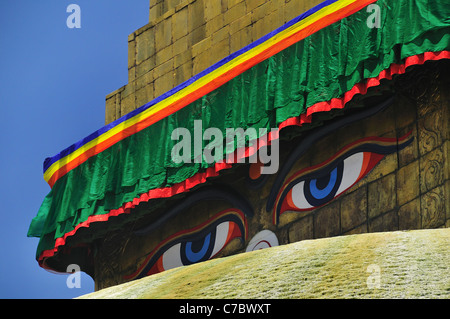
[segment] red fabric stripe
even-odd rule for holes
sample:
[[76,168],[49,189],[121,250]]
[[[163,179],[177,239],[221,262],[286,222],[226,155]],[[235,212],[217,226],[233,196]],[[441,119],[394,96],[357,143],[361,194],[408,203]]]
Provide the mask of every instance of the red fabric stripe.
[[[107,221],[109,217],[116,216],[125,213],[130,213],[130,210],[139,204],[153,198],[167,198],[188,191],[197,185],[204,183],[208,177],[218,176],[221,170],[231,168],[232,164],[222,163],[216,163],[214,167],[210,167],[204,172],[196,174],[183,182],[165,188],[153,189],[130,202],[126,203],[119,208],[111,211],[106,214],[90,216],[86,221],[79,224],[71,231],[67,233],[62,237],[56,239],[54,248],[42,252],[38,258],[39,264],[46,269],[45,259],[54,256],[60,246],[64,246],[68,237],[73,236],[81,227],[89,227],[90,223]],[[299,116],[290,118],[279,124],[278,128],[281,129],[285,127],[295,125],[300,126],[306,123],[311,123],[312,115],[319,112],[326,112],[336,108],[341,109],[357,94],[366,94],[368,88],[378,86],[382,79],[392,79],[392,75],[405,73],[407,66],[420,65],[428,61],[434,61],[442,59],[450,59],[450,51],[441,51],[439,52],[428,52],[406,58],[404,64],[392,64],[388,69],[381,71],[377,77],[367,79],[362,83],[358,83],[349,91],[345,93],[343,97],[333,99],[327,102],[320,102],[308,108],[306,113]],[[270,134],[268,140],[275,138]]]
[[64,165],[55,172],[48,181],[49,187],[53,187],[57,180],[73,169],[85,162],[89,158],[98,154],[123,139],[140,131],[166,117],[174,113],[226,83],[257,64],[276,54],[316,32],[330,25],[335,22],[356,12],[376,0],[365,0],[350,5],[334,12],[332,16],[326,16],[318,20],[306,28],[292,35],[280,42],[275,44],[262,52],[225,73],[186,96],[182,99],[176,101],[159,112],[150,116],[144,120],[116,134],[105,141],[88,150],[76,158]]

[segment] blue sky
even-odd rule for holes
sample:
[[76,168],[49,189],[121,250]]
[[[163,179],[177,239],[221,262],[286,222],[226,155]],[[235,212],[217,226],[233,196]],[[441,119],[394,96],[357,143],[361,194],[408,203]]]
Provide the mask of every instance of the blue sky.
[[[1,221],[0,270],[0,298],[71,298],[94,291],[94,281],[84,273],[81,277],[81,288],[67,288],[66,281],[68,276],[53,274],[39,267],[35,259],[35,255],[38,239],[26,237],[31,219],[35,216],[43,200],[50,188],[43,178],[42,165],[45,158],[55,154],[103,126],[105,113],[105,96],[127,83],[127,39],[129,34],[148,23],[149,0],[126,1],[122,0],[0,0],[0,176]],[[70,14],[65,11],[71,3],[81,6],[81,29],[69,29],[65,23]]]

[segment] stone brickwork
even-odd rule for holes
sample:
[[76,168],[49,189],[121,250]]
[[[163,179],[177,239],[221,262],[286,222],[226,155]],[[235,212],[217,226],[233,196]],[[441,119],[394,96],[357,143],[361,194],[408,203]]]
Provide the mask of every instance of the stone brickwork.
[[128,84],[106,96],[106,108],[105,123],[109,123],[152,100],[234,52],[251,43],[321,2],[321,0],[276,0],[272,1],[254,0],[157,0],[150,2],[150,22],[128,36]]
[[[397,96],[394,106],[372,121],[357,123],[340,131],[323,141],[319,147],[344,143],[355,132],[364,132],[368,136],[395,136],[400,137],[411,131],[415,139],[411,145],[397,153],[388,156],[368,175],[348,192],[333,202],[306,215],[300,219],[285,226],[286,241],[291,242],[307,239],[327,237],[344,234],[351,234],[371,232],[450,227],[450,95],[448,89],[450,85],[450,77],[444,70],[449,70],[450,63],[443,62],[436,67],[419,68],[399,79],[396,84]],[[442,71],[437,71],[440,65],[445,66]]]
[[[327,203],[309,211],[285,211],[274,224],[271,211],[266,206],[276,176],[270,176],[260,189],[253,189],[247,185],[249,165],[236,166],[204,184],[199,189],[221,184],[230,186],[250,202],[254,215],[245,217],[248,228],[247,239],[236,238],[229,242],[215,258],[244,252],[250,240],[262,230],[272,231],[281,245],[304,240],[344,235],[388,231],[450,227],[450,90],[450,62],[445,60],[408,68],[406,74],[395,77],[392,81],[384,81],[364,96],[356,96],[345,108],[352,113],[352,107],[364,105],[373,99],[395,95],[394,102],[382,112],[341,128],[318,141],[305,153],[291,169],[291,173],[323,163],[331,158],[340,150],[358,140],[369,137],[401,138],[411,131],[412,143],[402,149],[389,153],[358,183]],[[303,12],[321,1],[292,0],[288,1],[232,0],[158,0],[150,4],[150,23],[129,36],[129,84],[108,95],[106,102],[106,123],[110,122],[131,111],[174,87],[233,52],[252,42]],[[157,219],[166,215],[172,206],[183,201],[185,193],[168,201],[143,203],[134,209],[147,211],[150,204],[157,208],[141,219],[130,222],[129,227],[114,228],[114,219],[110,221],[112,232],[95,244],[95,276],[96,290],[125,282],[148,261],[147,257],[166,239],[188,229],[194,229],[230,207],[228,202],[202,201],[160,224]],[[303,141],[303,132],[293,139],[280,142],[280,166],[284,163],[293,149]],[[145,235],[137,235],[134,231],[154,223],[159,226]],[[121,217],[117,217],[117,225],[121,225]]]
[[[215,257],[221,257],[244,252],[249,240],[261,230],[270,230],[276,235],[280,245],[292,243],[304,240],[345,235],[389,231],[450,227],[450,91],[450,61],[440,61],[412,68],[404,75],[382,85],[375,90],[395,93],[395,102],[381,113],[341,128],[317,142],[300,159],[292,171],[296,171],[322,163],[331,157],[342,148],[358,139],[371,136],[377,137],[400,138],[411,131],[412,143],[402,149],[387,155],[359,182],[341,195],[322,206],[306,212],[287,211],[281,215],[278,224],[273,224],[271,212],[266,210],[266,204],[276,176],[271,176],[260,190],[249,189],[246,183],[249,167],[245,165],[233,168],[202,187],[207,188],[216,183],[230,185],[250,202],[255,216],[247,218],[249,232],[247,241],[233,240]],[[127,228],[114,232],[98,243],[95,269],[99,271],[95,276],[97,290],[127,281],[124,276],[134,272],[144,261],[146,257],[161,241],[180,230],[193,228],[228,207],[226,202],[203,201],[188,209],[145,236],[136,236],[133,231],[154,222],[176,202],[172,201]],[[302,143],[303,136],[280,143],[280,166],[284,163],[292,148]],[[144,204],[136,209],[148,209]]]

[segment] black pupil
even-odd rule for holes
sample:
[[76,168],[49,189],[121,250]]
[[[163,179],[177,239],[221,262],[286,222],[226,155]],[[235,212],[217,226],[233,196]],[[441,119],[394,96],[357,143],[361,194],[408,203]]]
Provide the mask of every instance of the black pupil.
[[206,238],[204,237],[193,241],[191,241],[192,246],[191,247],[191,248],[193,252],[199,252],[202,248],[204,244],[204,242]]
[[[343,162],[339,162],[334,169],[325,174],[318,176],[313,176],[306,180],[305,181],[304,190],[304,194],[305,198],[310,205],[314,207],[320,206],[330,201],[334,198],[339,187],[341,183],[343,175]],[[332,189],[322,197],[318,198],[314,196],[312,192],[311,182],[315,180],[315,190],[325,190],[329,185],[331,181],[331,172],[336,170],[336,180],[333,185]]]
[[330,178],[330,174],[326,174],[326,175],[321,177],[316,180],[316,185],[318,189],[323,189],[329,184]]

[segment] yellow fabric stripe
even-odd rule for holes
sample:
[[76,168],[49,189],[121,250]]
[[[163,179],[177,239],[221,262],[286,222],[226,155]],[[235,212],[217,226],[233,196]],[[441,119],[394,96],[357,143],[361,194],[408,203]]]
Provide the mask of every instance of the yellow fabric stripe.
[[108,139],[112,136],[124,130],[161,111],[174,102],[182,99],[189,94],[197,90],[214,79],[238,66],[244,62],[251,59],[265,50],[289,37],[314,23],[320,19],[332,14],[336,11],[357,2],[369,2],[366,0],[340,0],[327,6],[279,33],[252,49],[242,54],[201,78],[188,86],[133,117],[119,124],[100,136],[87,143],[70,154],[52,164],[44,173],[44,178],[47,182],[55,172],[65,165],[81,155],[87,150]]

